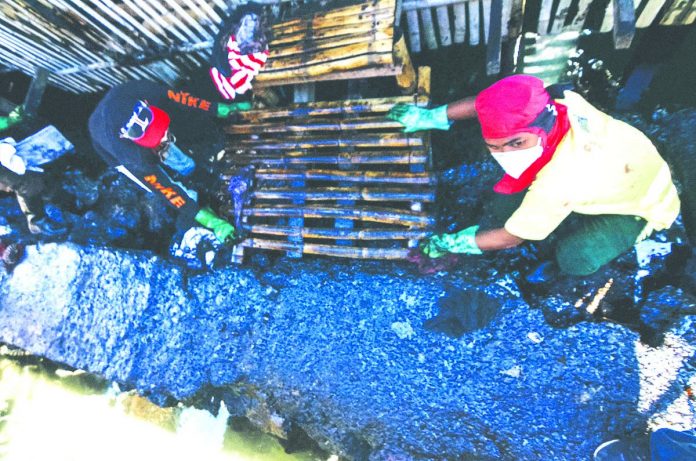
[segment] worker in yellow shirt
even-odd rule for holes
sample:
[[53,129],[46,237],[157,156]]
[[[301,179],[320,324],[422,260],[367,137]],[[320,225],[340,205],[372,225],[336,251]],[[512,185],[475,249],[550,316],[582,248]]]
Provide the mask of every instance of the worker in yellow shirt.
[[561,231],[556,248],[556,262],[563,273],[574,275],[589,275],[630,248],[653,231],[668,228],[679,215],[680,203],[668,166],[649,139],[640,131],[598,110],[576,93],[566,90],[552,96],[539,78],[523,75],[513,75],[499,81],[472,97],[429,110],[409,105],[398,105],[387,116],[403,124],[407,132],[429,129],[448,129],[455,120],[478,117],[486,147],[506,173],[494,187],[494,202],[489,208],[498,224],[486,229],[474,225],[455,233],[434,235],[421,244],[422,252],[433,259],[450,253],[473,254],[515,247],[523,242],[544,240],[553,232]]

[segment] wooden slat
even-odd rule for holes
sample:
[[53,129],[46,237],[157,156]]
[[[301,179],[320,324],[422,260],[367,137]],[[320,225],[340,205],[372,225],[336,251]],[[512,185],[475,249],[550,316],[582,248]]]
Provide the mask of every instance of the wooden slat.
[[385,224],[397,224],[416,227],[427,227],[433,225],[435,220],[433,216],[420,212],[409,211],[391,208],[363,206],[313,205],[276,204],[266,205],[255,204],[245,208],[242,212],[244,216],[264,217],[307,218],[316,218],[333,219],[337,218],[373,222]]
[[337,187],[320,187],[308,189],[288,188],[270,188],[264,187],[254,191],[252,195],[256,200],[295,199],[300,198],[309,201],[336,200],[390,201],[395,202],[404,201],[409,202],[413,201],[434,202],[435,194],[434,189],[398,188]]
[[646,5],[640,14],[638,19],[636,23],[636,27],[643,28],[647,27],[651,25],[666,2],[666,0],[648,0]]
[[303,42],[308,43],[314,40],[326,40],[334,38],[344,38],[347,36],[371,33],[381,33],[389,36],[393,36],[393,18],[389,17],[382,19],[377,19],[373,21],[366,21],[346,26],[337,26],[327,27],[317,30],[310,30],[301,31],[275,38],[269,43],[269,50],[279,49]]
[[404,126],[398,122],[386,119],[384,115],[372,116],[362,117],[358,119],[329,119],[315,118],[311,120],[300,120],[292,119],[274,122],[249,124],[229,125],[223,129],[230,134],[256,134],[275,133],[298,132],[302,133],[312,131],[337,131],[376,130],[401,130]]
[[488,43],[489,39],[490,31],[490,24],[492,0],[481,0],[481,7],[479,20],[483,22],[483,34],[480,38],[480,43]]
[[292,171],[276,169],[260,169],[256,171],[256,178],[260,180],[289,180],[300,179],[320,181],[334,181],[357,182],[368,184],[398,184],[431,185],[435,184],[436,180],[431,174],[427,173],[378,172],[367,171],[361,172],[349,172],[337,170],[320,170],[316,169],[299,171]]
[[392,40],[393,38],[393,31],[377,31],[369,29],[363,32],[359,31],[334,37],[312,39],[295,42],[279,47],[271,48],[269,54],[269,60],[273,60],[286,59],[295,55],[304,55],[321,51],[344,47],[356,44]]
[[314,102],[307,104],[293,104],[287,107],[278,109],[267,109],[253,110],[237,113],[238,117],[245,122],[257,123],[263,120],[278,118],[337,116],[373,113],[386,113],[396,104],[402,103],[407,104],[413,104],[416,99],[412,96],[399,96],[390,98],[371,98],[351,100],[326,101]]
[[[569,27],[572,30],[577,30],[582,29],[586,20],[592,0],[579,0],[578,6],[578,10]],[[659,1],[665,1],[663,0],[656,0]]]
[[401,90],[402,94],[412,94],[416,88],[417,82],[416,72],[406,45],[405,36],[403,35],[393,44],[393,52],[394,64],[402,68],[402,72],[396,76],[397,84]]
[[316,51],[308,51],[298,56],[296,55],[276,60],[269,60],[264,68],[258,75],[257,79],[275,72],[287,70],[300,69],[308,65],[316,66],[315,65],[352,57],[383,53],[389,53],[391,56],[392,46],[392,39],[369,42],[371,41],[356,43],[334,49],[323,49]]
[[339,26],[347,27],[366,22],[370,22],[381,19],[385,19],[391,16],[393,21],[394,9],[393,1],[392,6],[362,11],[357,11],[352,14],[347,14],[335,15],[331,17],[325,16],[333,13],[330,12],[325,15],[319,14],[309,19],[285,21],[272,25],[272,32],[274,39],[280,39],[287,35],[290,35],[308,30],[319,30],[325,28],[333,28]]
[[449,13],[447,6],[443,6],[436,8],[436,12],[438,23],[439,34],[440,40],[440,45],[444,47],[450,46],[452,43],[452,37],[450,29]]
[[334,165],[349,164],[378,165],[382,164],[397,165],[423,164],[428,162],[428,155],[426,149],[415,151],[410,150],[400,151],[391,149],[385,152],[365,151],[353,152],[321,153],[302,151],[288,152],[284,155],[275,153],[271,154],[258,155],[253,153],[247,153],[227,154],[239,165],[257,164],[269,166],[282,166],[315,164]]
[[553,3],[553,0],[542,0],[539,16],[537,32],[541,35],[545,35],[548,33],[550,25],[552,20],[551,16]]
[[334,149],[351,148],[416,147],[422,146],[423,141],[421,137],[402,133],[387,133],[385,134],[365,134],[361,135],[329,137],[325,136],[302,136],[290,135],[275,139],[270,138],[258,139],[237,139],[231,147],[273,151],[307,149],[321,149],[330,148]]
[[454,23],[454,35],[453,39],[455,43],[464,43],[466,36],[466,3],[464,2],[453,5]]
[[564,25],[569,9],[571,5],[571,0],[559,0],[559,2],[555,13],[553,19],[551,26],[550,33],[555,34],[560,33],[563,29]]
[[513,0],[502,0],[501,21],[501,38],[506,39],[509,34],[509,24],[512,10],[512,6]]
[[305,243],[302,245],[298,245],[286,242],[269,240],[257,239],[246,239],[241,245],[251,248],[258,248],[276,250],[301,252],[309,254],[338,257],[345,257],[359,259],[391,259],[396,260],[405,259],[408,255],[409,250],[405,249],[395,249],[367,248],[332,245]]
[[256,234],[279,236],[298,236],[303,238],[365,240],[365,241],[376,240],[394,240],[421,239],[429,236],[432,232],[424,230],[415,230],[399,229],[393,230],[380,228],[354,229],[298,227],[284,226],[278,226],[258,224],[244,226],[244,230],[251,233]]

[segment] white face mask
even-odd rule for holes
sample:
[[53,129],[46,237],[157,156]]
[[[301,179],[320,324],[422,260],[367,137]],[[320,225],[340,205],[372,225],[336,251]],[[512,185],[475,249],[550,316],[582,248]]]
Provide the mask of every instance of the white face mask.
[[494,158],[508,175],[516,179],[518,179],[526,169],[530,167],[536,160],[540,158],[543,152],[543,148],[541,145],[541,138],[539,138],[536,146],[530,148],[518,150],[502,152],[491,153]]

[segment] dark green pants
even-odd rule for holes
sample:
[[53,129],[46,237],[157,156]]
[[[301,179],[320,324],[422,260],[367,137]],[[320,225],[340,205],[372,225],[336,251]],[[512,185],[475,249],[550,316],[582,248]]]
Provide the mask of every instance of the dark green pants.
[[[565,273],[571,275],[588,275],[596,271],[605,264],[632,248],[636,240],[646,226],[646,221],[639,217],[628,215],[583,215],[572,212],[550,236],[556,240],[555,257],[560,269]],[[485,209],[485,217],[482,223],[482,228],[496,228],[503,227],[506,221],[519,206],[527,191],[516,194],[495,194]]]

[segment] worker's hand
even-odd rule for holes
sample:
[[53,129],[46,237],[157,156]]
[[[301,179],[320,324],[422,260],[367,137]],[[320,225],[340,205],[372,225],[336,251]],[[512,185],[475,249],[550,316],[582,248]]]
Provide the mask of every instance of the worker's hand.
[[235,112],[241,112],[251,110],[252,106],[251,102],[245,102],[227,103],[218,103],[217,118],[227,118],[231,114]]
[[20,122],[24,119],[25,114],[25,110],[23,105],[17,105],[8,115],[8,117],[12,125],[16,124]]
[[405,126],[404,132],[408,133],[417,131],[433,129],[448,130],[451,124],[447,116],[447,104],[433,109],[427,109],[418,107],[414,105],[401,104],[397,104],[387,113],[387,118],[398,122]]
[[432,258],[439,258],[449,253],[468,254],[482,254],[481,250],[476,243],[475,236],[479,226],[471,226],[461,231],[451,234],[441,234],[432,236],[425,241],[420,250],[426,255]]
[[229,240],[233,240],[235,237],[235,230],[234,226],[223,219],[218,217],[213,211],[208,208],[203,208],[196,214],[195,219],[201,225],[213,231],[218,241],[224,244]]

